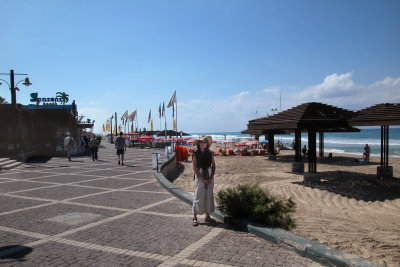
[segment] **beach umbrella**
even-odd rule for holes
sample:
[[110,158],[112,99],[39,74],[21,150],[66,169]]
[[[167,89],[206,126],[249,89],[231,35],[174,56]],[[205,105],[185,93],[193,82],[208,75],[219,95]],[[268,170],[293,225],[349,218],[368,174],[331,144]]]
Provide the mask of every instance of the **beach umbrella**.
[[154,140],[154,138],[150,136],[144,135],[138,138],[139,141],[150,141]]
[[227,144],[234,144],[236,143],[232,140],[225,140],[221,143],[225,145],[225,148]]
[[235,146],[247,146],[247,142],[250,140],[243,140],[245,141],[241,141],[235,144]]
[[187,141],[188,144],[192,144],[198,139],[192,138],[188,140]]
[[248,146],[256,146],[262,144],[257,140],[252,140],[254,141],[250,141],[245,144]]

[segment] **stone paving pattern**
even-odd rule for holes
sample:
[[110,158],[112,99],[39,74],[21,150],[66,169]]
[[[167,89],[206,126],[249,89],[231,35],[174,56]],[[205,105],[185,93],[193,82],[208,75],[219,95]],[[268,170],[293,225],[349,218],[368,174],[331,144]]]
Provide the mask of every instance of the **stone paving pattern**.
[[203,223],[203,216],[199,217],[202,223],[197,227],[192,226],[191,207],[173,196],[158,183],[154,176],[151,160],[154,149],[127,148],[125,166],[118,165],[114,146],[103,142],[99,152],[99,160],[94,162],[87,156],[73,157],[71,163],[65,158],[52,158],[47,161],[30,162],[0,173],[0,265],[5,266],[319,266],[319,264],[301,256],[290,250],[259,238],[249,233],[233,230],[223,223],[211,224]]

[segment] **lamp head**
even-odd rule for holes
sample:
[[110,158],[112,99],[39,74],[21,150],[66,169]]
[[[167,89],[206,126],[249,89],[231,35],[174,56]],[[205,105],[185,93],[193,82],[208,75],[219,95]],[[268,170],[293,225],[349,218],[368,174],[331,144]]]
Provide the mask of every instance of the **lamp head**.
[[26,86],[29,86],[33,84],[30,82],[28,77],[26,77],[24,82],[22,83]]

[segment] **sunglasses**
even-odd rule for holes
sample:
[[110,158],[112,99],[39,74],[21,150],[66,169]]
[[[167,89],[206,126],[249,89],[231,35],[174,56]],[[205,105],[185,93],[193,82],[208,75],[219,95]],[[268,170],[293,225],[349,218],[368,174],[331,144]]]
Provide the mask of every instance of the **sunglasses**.
[[208,144],[208,142],[206,141],[201,141],[198,143],[203,144]]

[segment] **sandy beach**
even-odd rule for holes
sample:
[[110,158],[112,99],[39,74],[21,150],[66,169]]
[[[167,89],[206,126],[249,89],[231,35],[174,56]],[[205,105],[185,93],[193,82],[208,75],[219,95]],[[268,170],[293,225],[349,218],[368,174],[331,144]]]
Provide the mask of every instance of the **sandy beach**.
[[[354,164],[354,159],[361,156],[342,154],[333,154],[333,159],[318,161],[317,171],[321,176],[321,182],[303,183],[303,175],[291,173],[291,164],[294,160],[294,150],[284,150],[278,155],[276,160],[269,160],[264,156],[215,156],[217,168],[215,179],[215,187],[214,196],[220,190],[230,186],[247,183],[253,184],[258,183],[264,188],[268,189],[274,194],[291,198],[296,202],[297,208],[295,216],[297,227],[292,232],[299,235],[356,255],[390,266],[400,266],[400,158],[390,158],[389,162],[394,170],[394,177],[398,179],[388,185],[376,180],[376,169],[380,162],[380,157],[371,157],[369,165]],[[189,158],[189,162],[182,162],[182,172],[173,182],[186,191],[193,193],[194,183],[192,166]],[[308,172],[308,166],[305,162],[305,171]],[[212,150],[217,151],[214,143]]]

